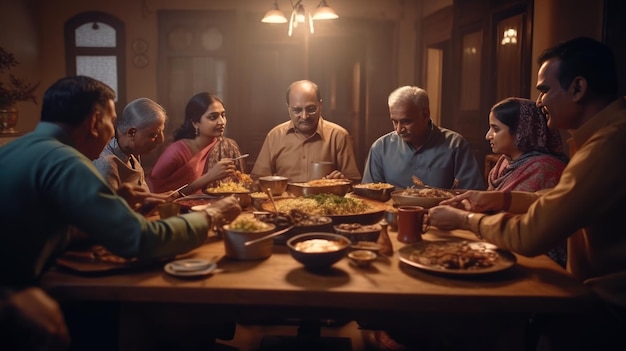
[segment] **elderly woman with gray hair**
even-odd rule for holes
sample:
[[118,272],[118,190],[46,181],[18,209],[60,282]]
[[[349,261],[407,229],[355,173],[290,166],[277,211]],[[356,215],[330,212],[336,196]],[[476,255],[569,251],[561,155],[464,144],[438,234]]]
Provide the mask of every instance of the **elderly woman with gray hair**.
[[168,197],[171,193],[157,194],[151,193],[146,181],[144,170],[140,161],[141,155],[148,154],[164,141],[163,133],[167,116],[166,111],[159,104],[148,98],[138,98],[129,103],[124,109],[121,116],[117,118],[115,135],[100,154],[99,158],[93,161],[95,166],[105,179],[108,184],[113,188],[135,208],[155,200],[159,202]]

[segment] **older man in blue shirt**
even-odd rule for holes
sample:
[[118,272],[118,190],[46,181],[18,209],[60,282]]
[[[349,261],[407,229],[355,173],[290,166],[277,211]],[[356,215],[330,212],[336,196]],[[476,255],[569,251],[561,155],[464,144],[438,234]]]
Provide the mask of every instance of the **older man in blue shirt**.
[[429,101],[425,90],[412,86],[404,86],[393,91],[388,98],[390,117],[395,130],[382,136],[372,144],[364,170],[363,183],[384,182],[403,188],[413,185],[412,176],[418,177],[425,185],[450,189],[455,179],[459,180],[458,187],[464,189],[484,189],[485,185],[477,162],[467,141],[459,133],[434,125],[430,118]]

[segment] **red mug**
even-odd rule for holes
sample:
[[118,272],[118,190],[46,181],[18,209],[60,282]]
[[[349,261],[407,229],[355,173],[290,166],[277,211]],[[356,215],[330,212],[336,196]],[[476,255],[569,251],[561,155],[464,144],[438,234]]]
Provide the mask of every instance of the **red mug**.
[[398,241],[405,243],[414,243],[422,240],[422,235],[428,228],[428,222],[426,217],[428,213],[428,210],[420,206],[400,206],[398,209],[398,235],[397,237]]

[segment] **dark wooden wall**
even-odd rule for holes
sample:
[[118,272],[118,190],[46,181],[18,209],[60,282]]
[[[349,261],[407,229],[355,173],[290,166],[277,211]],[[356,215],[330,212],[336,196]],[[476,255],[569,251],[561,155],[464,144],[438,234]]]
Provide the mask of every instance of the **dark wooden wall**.
[[[300,27],[289,37],[285,26],[274,26],[261,23],[249,13],[210,11],[161,11],[159,15],[159,98],[171,117],[165,133],[171,139],[173,131],[184,121],[184,106],[191,96],[202,91],[215,92],[225,100],[228,119],[226,135],[239,143],[242,152],[252,154],[247,160],[248,172],[252,167],[266,134],[272,127],[289,119],[285,103],[285,91],[291,82],[305,78],[316,82],[320,88],[323,101],[323,117],[341,125],[351,133],[355,142],[358,166],[362,169],[371,143],[382,134],[390,130],[386,102],[388,93],[394,88],[394,23],[390,21],[372,20],[351,20],[316,22],[314,34],[309,34]],[[152,160],[144,161],[148,168],[158,155],[157,151]]]

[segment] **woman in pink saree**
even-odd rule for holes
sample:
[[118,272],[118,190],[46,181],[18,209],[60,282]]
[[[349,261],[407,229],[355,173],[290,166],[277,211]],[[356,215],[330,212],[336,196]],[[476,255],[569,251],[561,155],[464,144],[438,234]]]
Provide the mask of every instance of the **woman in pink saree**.
[[[533,192],[554,187],[558,182],[568,160],[562,152],[562,143],[559,132],[548,128],[546,116],[536,106],[534,102],[524,98],[508,98],[501,101],[492,107],[489,117],[489,129],[485,137],[489,141],[493,152],[502,154],[495,165],[490,171],[488,179],[488,190],[515,191],[522,191]],[[547,254],[556,262],[564,266],[566,261],[566,251],[565,242],[551,249]]]
[[238,144],[233,140],[224,136],[224,132],[226,125],[226,114],[223,101],[214,95],[204,92],[193,96],[187,104],[185,111],[185,120],[183,124],[174,134],[174,142],[167,147],[157,161],[148,180],[152,192],[162,192],[176,189],[188,184],[182,192],[187,195],[198,192],[215,182],[234,175],[237,170],[245,172],[243,160],[234,161],[231,159],[240,156]]

